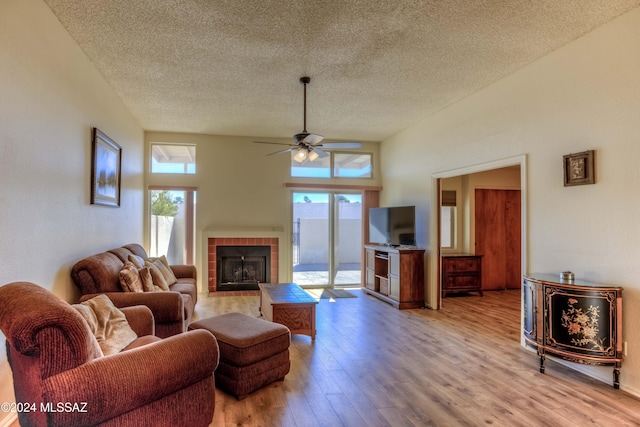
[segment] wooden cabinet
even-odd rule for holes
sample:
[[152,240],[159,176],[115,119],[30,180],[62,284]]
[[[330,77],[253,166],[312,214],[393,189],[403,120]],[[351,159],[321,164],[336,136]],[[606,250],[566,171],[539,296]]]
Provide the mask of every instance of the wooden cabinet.
[[389,272],[388,270],[389,288],[389,297],[393,298],[394,300],[399,301],[400,299],[400,256],[398,253],[394,253],[390,252],[388,259],[388,264]]
[[366,255],[365,292],[389,303],[399,309],[418,308],[424,307],[424,249],[409,249],[370,245],[365,246]]
[[379,282],[376,281],[375,274],[375,251],[366,250],[365,273],[365,287],[373,291],[379,291]]
[[540,360],[540,372],[545,373],[545,354],[551,354],[569,361],[585,364],[613,366],[613,386],[619,389],[619,377],[622,360],[623,344],[621,340],[622,334],[622,288],[602,285],[584,281],[562,282],[560,278],[552,275],[535,274],[523,278],[523,332],[526,343],[537,350]]
[[445,297],[447,293],[466,292],[479,292],[482,297],[482,256],[464,254],[442,255],[442,276],[441,280],[442,296]]

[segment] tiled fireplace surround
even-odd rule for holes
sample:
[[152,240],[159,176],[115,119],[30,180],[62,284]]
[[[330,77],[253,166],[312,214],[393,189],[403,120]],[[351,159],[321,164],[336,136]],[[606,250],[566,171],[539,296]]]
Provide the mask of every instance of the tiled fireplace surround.
[[270,272],[271,282],[278,282],[279,248],[279,239],[276,237],[258,237],[254,238],[248,237],[210,237],[208,240],[208,292],[216,292],[216,260],[217,246],[270,246],[270,257],[271,259]]

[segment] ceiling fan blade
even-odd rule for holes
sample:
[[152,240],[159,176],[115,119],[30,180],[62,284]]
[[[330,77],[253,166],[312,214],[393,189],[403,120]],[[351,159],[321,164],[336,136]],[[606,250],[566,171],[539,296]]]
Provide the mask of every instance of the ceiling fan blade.
[[293,146],[292,144],[276,142],[264,141],[252,141],[255,143],[266,144],[283,145],[289,146]]
[[312,147],[310,147],[313,152],[317,153],[319,158],[325,158],[329,156],[329,153],[326,152],[320,149],[316,146]]
[[267,156],[275,155],[293,151],[296,148],[289,148],[284,150],[283,150],[267,154]]
[[322,141],[323,139],[324,138],[320,135],[313,134],[309,134],[301,141],[303,142],[310,145],[316,145]]
[[328,143],[319,144],[318,146],[323,148],[324,149],[339,149],[337,148],[346,149],[355,149],[360,148],[362,147],[362,143],[358,142],[326,142]]

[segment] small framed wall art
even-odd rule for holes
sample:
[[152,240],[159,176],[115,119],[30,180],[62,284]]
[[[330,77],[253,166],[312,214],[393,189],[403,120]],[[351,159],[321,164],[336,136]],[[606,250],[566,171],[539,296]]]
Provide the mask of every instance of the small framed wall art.
[[594,150],[589,150],[580,153],[570,154],[563,156],[564,164],[564,186],[572,186],[590,184],[595,184],[594,157]]
[[119,207],[120,203],[121,169],[122,148],[115,142],[97,128],[92,128],[92,157],[91,180],[91,204]]

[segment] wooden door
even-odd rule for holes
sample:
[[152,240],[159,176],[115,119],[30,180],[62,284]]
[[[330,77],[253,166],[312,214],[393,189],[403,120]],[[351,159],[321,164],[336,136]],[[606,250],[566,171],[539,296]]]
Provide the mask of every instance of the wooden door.
[[521,288],[521,190],[501,190],[475,189],[475,255],[482,255],[482,290],[513,289]]

